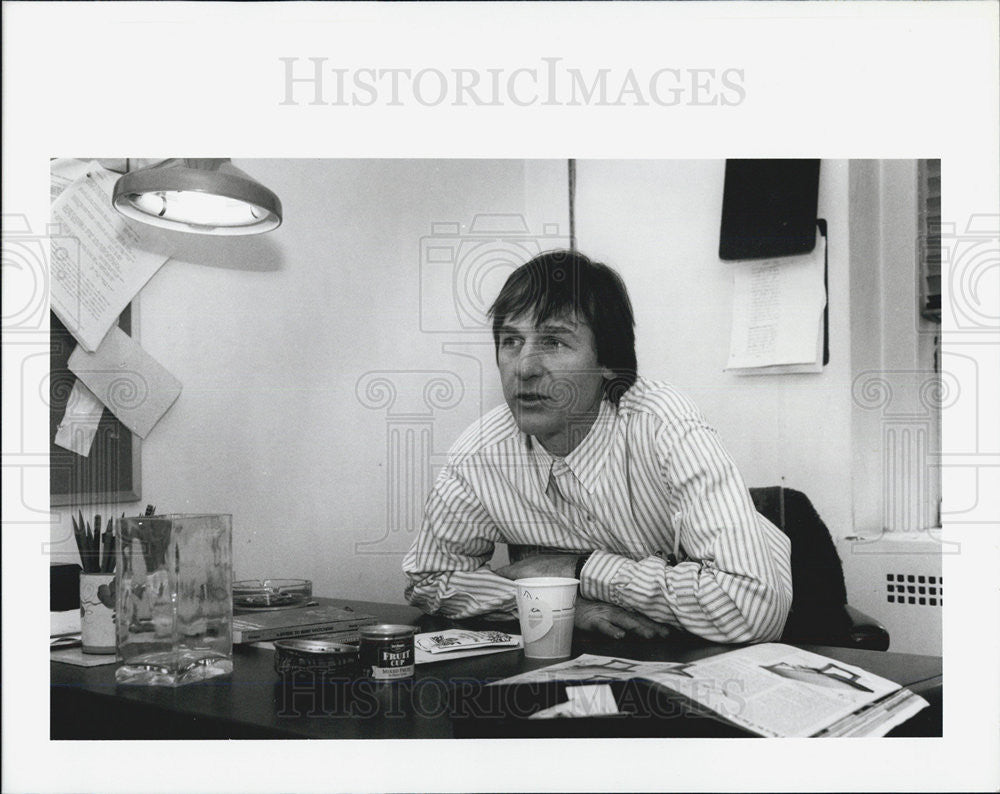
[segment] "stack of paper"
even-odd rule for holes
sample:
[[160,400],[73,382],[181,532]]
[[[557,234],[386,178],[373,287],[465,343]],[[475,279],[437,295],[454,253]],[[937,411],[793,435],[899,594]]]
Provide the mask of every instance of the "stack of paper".
[[734,274],[734,299],[729,360],[726,368],[739,374],[772,374],[822,371],[823,362],[824,332],[824,311],[827,299],[825,284],[826,238],[817,232],[817,244],[812,252],[805,255],[758,261],[736,263]]
[[86,351],[95,351],[122,311],[170,255],[169,245],[163,232],[153,227],[130,223],[114,209],[111,201],[114,185],[119,176],[102,168],[95,162],[81,165],[80,161],[57,161],[53,166],[51,193],[55,198],[51,207],[52,232],[50,236],[52,262],[51,308]]
[[60,159],[51,164],[50,194],[52,199],[50,236],[51,256],[51,309],[79,344],[67,365],[77,377],[53,443],[87,458],[105,407],[129,430],[144,439],[181,392],[181,383],[139,347],[138,343],[115,326],[118,316],[171,254],[168,237],[158,228],[128,222],[112,206],[112,194],[118,175],[106,170],[95,161]]

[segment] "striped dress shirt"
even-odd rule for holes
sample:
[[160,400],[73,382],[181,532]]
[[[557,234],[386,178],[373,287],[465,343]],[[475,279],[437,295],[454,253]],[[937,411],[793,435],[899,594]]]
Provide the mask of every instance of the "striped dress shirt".
[[591,555],[581,571],[580,596],[614,604],[718,642],[769,641],[780,637],[791,603],[790,543],[784,533],[756,512],[746,487],[732,459],[694,405],[672,387],[640,378],[622,398],[617,410],[605,400],[586,438],[564,458],[551,457],[535,439],[520,432],[506,404],[490,412],[459,437],[427,500],[422,528],[403,562],[409,601],[427,611],[457,618],[496,612],[516,614],[515,585],[489,568],[496,543],[523,544]]

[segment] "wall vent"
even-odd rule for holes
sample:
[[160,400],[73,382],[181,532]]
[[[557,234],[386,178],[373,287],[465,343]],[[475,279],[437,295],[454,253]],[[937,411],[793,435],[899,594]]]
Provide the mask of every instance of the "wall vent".
[[939,607],[943,606],[943,577],[929,574],[916,574],[888,573],[886,577],[886,599],[888,603]]
[[956,544],[942,541],[937,530],[916,533],[882,532],[872,537],[854,536],[837,540],[838,549],[843,564],[849,604],[882,623],[891,635],[889,651],[940,656],[942,652],[943,594],[943,558],[960,550]]

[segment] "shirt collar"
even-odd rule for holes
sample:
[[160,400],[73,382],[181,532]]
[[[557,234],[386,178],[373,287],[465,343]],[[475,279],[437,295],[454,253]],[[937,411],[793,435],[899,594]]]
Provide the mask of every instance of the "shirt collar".
[[618,412],[607,400],[601,399],[598,416],[587,434],[578,446],[562,459],[549,454],[535,437],[526,437],[527,445],[535,462],[543,491],[547,486],[550,472],[558,477],[568,469],[589,492],[593,492],[611,449],[615,437]]

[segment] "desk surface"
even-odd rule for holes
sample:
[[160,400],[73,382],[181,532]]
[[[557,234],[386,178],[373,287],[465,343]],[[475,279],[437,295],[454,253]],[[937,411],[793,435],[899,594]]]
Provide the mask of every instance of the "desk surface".
[[[274,670],[272,650],[248,646],[235,646],[233,674],[175,688],[116,685],[113,665],[85,668],[51,662],[50,734],[52,739],[255,738],[454,738],[456,729],[449,713],[449,689],[456,681],[479,685],[551,663],[527,660],[519,650],[462,659],[417,665],[415,679],[388,685],[357,681],[349,687],[291,687],[283,685]],[[927,698],[932,706],[890,734],[902,736],[941,736],[941,658],[819,646],[802,647],[863,668],[907,687]],[[724,646],[672,639],[619,641],[577,631],[572,654],[590,653],[645,660],[690,661],[727,650]],[[358,611],[376,615],[383,622],[421,624],[426,631],[442,627],[441,622],[407,606],[336,600]],[[658,720],[656,735],[673,736],[682,725],[689,736],[693,720]],[[103,721],[95,722],[94,715],[104,715]]]

